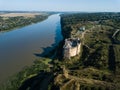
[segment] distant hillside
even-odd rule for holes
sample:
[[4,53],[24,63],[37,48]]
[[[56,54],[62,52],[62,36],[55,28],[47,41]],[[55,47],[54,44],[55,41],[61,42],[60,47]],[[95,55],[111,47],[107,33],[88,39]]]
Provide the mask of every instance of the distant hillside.
[[48,19],[49,14],[50,15],[52,14],[44,13],[3,13],[1,14],[0,15],[0,31],[4,31],[13,29],[25,26],[30,24],[39,22],[45,20],[47,17]]

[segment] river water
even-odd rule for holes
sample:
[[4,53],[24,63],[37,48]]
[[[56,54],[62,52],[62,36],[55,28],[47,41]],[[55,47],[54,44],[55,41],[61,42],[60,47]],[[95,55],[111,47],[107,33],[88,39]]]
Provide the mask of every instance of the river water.
[[59,14],[55,14],[48,17],[49,18],[45,20],[36,24],[34,24],[17,29],[7,32],[1,32],[0,35],[0,82],[2,82],[6,80],[7,78],[20,71],[23,67],[27,66],[32,65],[33,61],[38,58],[38,56],[44,52],[48,52],[51,48],[58,44],[62,39],[61,29],[60,18]]

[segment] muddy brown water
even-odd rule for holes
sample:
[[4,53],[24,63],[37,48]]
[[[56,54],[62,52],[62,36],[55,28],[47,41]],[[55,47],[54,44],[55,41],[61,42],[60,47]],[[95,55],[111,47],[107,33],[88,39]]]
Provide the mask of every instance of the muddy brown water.
[[38,53],[38,55],[44,53],[42,52],[47,52],[56,45],[62,40],[61,27],[60,22],[60,18],[59,14],[55,14],[48,17],[49,18],[41,22],[27,26],[17,29],[7,32],[1,32],[0,35],[0,83],[1,83],[11,76],[20,71],[23,67],[27,66],[32,65],[34,60],[40,57],[36,56]]

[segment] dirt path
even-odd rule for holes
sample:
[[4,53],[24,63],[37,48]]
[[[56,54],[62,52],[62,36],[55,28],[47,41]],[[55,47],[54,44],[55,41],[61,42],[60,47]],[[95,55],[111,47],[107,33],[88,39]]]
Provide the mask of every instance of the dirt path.
[[113,84],[108,82],[97,80],[85,78],[80,77],[82,78],[80,78],[75,76],[69,75],[68,74],[68,78],[78,81],[81,83],[86,83],[91,84],[95,85],[93,84],[99,85],[111,87],[113,86]]
[[120,29],[116,30],[112,37],[115,37],[116,36],[119,31],[120,33]]
[[88,30],[86,30],[82,33],[81,38],[82,39],[84,39],[85,35]]
[[96,27],[94,26],[89,29],[86,29],[83,33],[82,31],[81,39],[84,46],[84,44],[85,39],[84,41],[85,37],[86,32],[90,31],[88,30],[92,30]]
[[88,30],[86,30],[82,33],[81,38],[83,44],[84,46],[84,40],[85,42],[84,38],[85,40],[85,35]]

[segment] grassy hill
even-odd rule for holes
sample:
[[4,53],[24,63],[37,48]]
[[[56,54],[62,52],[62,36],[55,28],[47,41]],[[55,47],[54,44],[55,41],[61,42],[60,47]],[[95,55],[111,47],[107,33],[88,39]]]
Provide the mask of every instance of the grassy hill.
[[[113,34],[120,28],[120,23],[117,22],[120,21],[118,18],[120,15],[119,13],[83,13],[81,14],[74,14],[64,15],[66,14],[61,15],[61,19],[63,36],[66,38],[73,37],[77,37],[81,38],[82,46],[82,52],[77,56],[70,59],[72,60],[65,60],[61,61],[62,65],[64,65],[68,73],[67,72],[68,76],[66,77],[64,76],[66,76],[64,72],[59,74],[58,75],[55,80],[55,86],[56,86],[62,90],[119,90],[120,88],[119,86],[120,82],[120,72],[119,74],[120,66],[119,68],[120,64],[120,44],[114,42]],[[86,30],[81,32],[80,27],[84,27],[82,26],[86,27]],[[115,39],[119,40],[120,34],[118,33],[115,38]],[[84,33],[84,37],[83,35]]]

